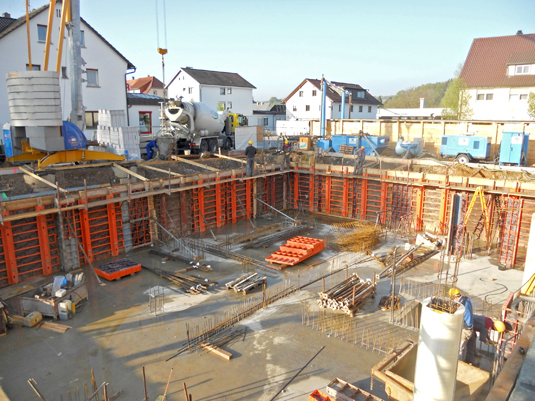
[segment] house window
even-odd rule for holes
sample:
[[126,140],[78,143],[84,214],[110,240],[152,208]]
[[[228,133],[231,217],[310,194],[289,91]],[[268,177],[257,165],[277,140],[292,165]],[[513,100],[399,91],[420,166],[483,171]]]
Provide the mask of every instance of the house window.
[[372,107],[370,106],[368,106],[368,113],[371,113],[372,111]]
[[60,9],[56,9],[56,17],[60,18],[61,16],[61,11]]
[[353,112],[354,111],[354,107],[352,104],[350,107],[350,112]]
[[153,90],[153,95],[157,96],[157,91],[155,90]]
[[299,91],[299,97],[303,97],[303,91]]
[[96,69],[88,69],[86,70],[87,76],[87,87],[97,87],[99,86],[98,79],[98,70]]
[[528,99],[528,95],[526,94],[520,94],[520,100],[526,100]]
[[359,112],[363,112],[363,106],[359,106]]
[[491,93],[487,94],[486,95],[486,100],[493,100],[493,94]]
[[188,90],[188,94],[193,94],[193,87],[189,87]]
[[484,94],[478,94],[477,96],[477,100],[484,100]]
[[306,105],[306,111],[310,111],[310,105]]
[[226,109],[226,102],[224,101],[219,101],[218,104],[218,110],[222,110],[221,111]]
[[96,128],[98,124],[98,111],[86,111],[85,114],[86,125],[87,129]]
[[312,96],[316,96],[317,95],[317,91],[315,90],[312,91]]
[[232,94],[232,88],[227,88],[227,94]]
[[519,75],[529,74],[530,72],[530,65],[519,65],[517,66],[516,67],[516,74]]
[[229,101],[227,103],[227,108],[228,110],[232,109],[232,103],[233,102]]
[[225,88],[220,88],[220,95],[225,95]]
[[67,71],[67,67],[61,67],[61,74],[63,79],[68,79]]
[[[40,65],[32,64],[32,71],[40,71],[41,69]],[[26,71],[29,71],[29,64],[26,64]]]
[[85,47],[85,35],[84,31],[80,31],[80,43],[81,47]]
[[341,112],[341,106],[340,104],[338,109],[340,109],[337,111]]
[[38,41],[41,42],[45,42],[46,40],[47,26],[45,25],[39,25],[37,26],[38,34]]
[[293,109],[293,111],[296,112],[297,110],[297,108],[294,104]]
[[143,134],[148,134],[152,133],[152,112],[146,111],[140,111],[139,114],[139,123],[140,133]]
[[263,119],[263,125],[266,126],[268,125],[268,118],[267,117]]
[[357,97],[360,98],[364,98],[365,96],[365,92],[363,91],[358,91],[357,93]]

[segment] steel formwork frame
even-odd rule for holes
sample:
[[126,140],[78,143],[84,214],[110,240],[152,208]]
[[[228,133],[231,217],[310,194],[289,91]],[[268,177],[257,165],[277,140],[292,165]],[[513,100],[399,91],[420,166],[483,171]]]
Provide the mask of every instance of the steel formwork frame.
[[150,220],[149,201],[147,197],[143,198],[135,199],[129,203],[129,218],[131,230],[132,244],[134,249],[150,244],[152,241],[150,226]]

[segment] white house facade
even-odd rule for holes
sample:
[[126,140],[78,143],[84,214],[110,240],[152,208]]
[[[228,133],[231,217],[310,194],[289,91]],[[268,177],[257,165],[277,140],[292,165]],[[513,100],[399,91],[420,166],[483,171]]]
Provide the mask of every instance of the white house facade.
[[[90,137],[96,126],[99,109],[127,110],[125,79],[125,72],[135,67],[86,22],[81,20],[82,42],[81,55],[86,64],[83,68],[88,72],[82,75],[84,81],[82,87],[83,104],[86,109],[86,133]],[[27,70],[29,65],[27,46],[27,35],[25,16],[18,19],[11,19],[4,13],[0,27],[0,56],[2,60],[0,64],[0,76],[4,82],[0,86],[0,121],[2,125],[10,121],[5,80],[6,74],[10,72]],[[44,62],[45,39],[48,21],[48,4],[30,13],[30,29],[32,64],[32,70],[43,70]],[[61,61],[60,84],[60,93],[62,108],[62,115],[65,120],[69,117],[71,109],[67,32],[65,34]],[[61,3],[56,3],[53,19],[52,44],[50,49],[49,70],[54,70],[56,65],[58,39],[61,11]]]
[[252,106],[253,102],[253,97],[252,90],[256,88],[238,74],[224,72],[200,70],[187,67],[180,69],[167,86],[168,96],[171,98],[183,97],[187,101],[201,102],[215,109],[222,108],[229,110],[234,113],[239,113],[248,116],[252,116],[253,112]]
[[[366,90],[359,85],[336,82],[332,82],[327,85],[325,119],[340,119],[342,116],[342,91],[346,91],[345,110],[344,119],[375,119],[378,105],[381,103],[376,99]],[[321,80],[311,79],[306,79],[283,101],[286,105],[286,120],[316,120],[321,118],[322,90]],[[349,93],[351,96],[351,104],[350,102]]]
[[527,113],[529,93],[535,91],[535,34],[524,34],[519,30],[516,35],[474,39],[460,76],[464,80],[470,97],[469,106],[473,112],[471,120],[504,120],[509,121],[532,120]]

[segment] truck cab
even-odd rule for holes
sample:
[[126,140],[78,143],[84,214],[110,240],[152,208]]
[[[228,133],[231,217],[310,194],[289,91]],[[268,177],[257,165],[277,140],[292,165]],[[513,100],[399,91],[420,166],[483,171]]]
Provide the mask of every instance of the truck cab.
[[248,126],[248,119],[244,115],[236,113],[229,113],[228,118],[230,123],[231,131],[232,134],[235,134],[235,128],[241,126]]

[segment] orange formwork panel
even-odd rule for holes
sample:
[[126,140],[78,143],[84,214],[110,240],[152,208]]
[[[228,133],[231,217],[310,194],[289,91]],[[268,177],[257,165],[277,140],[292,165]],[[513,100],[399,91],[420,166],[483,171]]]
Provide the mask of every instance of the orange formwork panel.
[[336,401],[336,399],[334,399],[326,395],[320,391],[319,390],[315,390],[309,397],[309,401]]
[[267,262],[280,264],[288,266],[293,266],[310,257],[318,253],[324,249],[324,242],[323,240],[307,237],[298,236],[288,240],[284,245],[280,246],[279,250],[273,253],[269,257],[265,259]]

